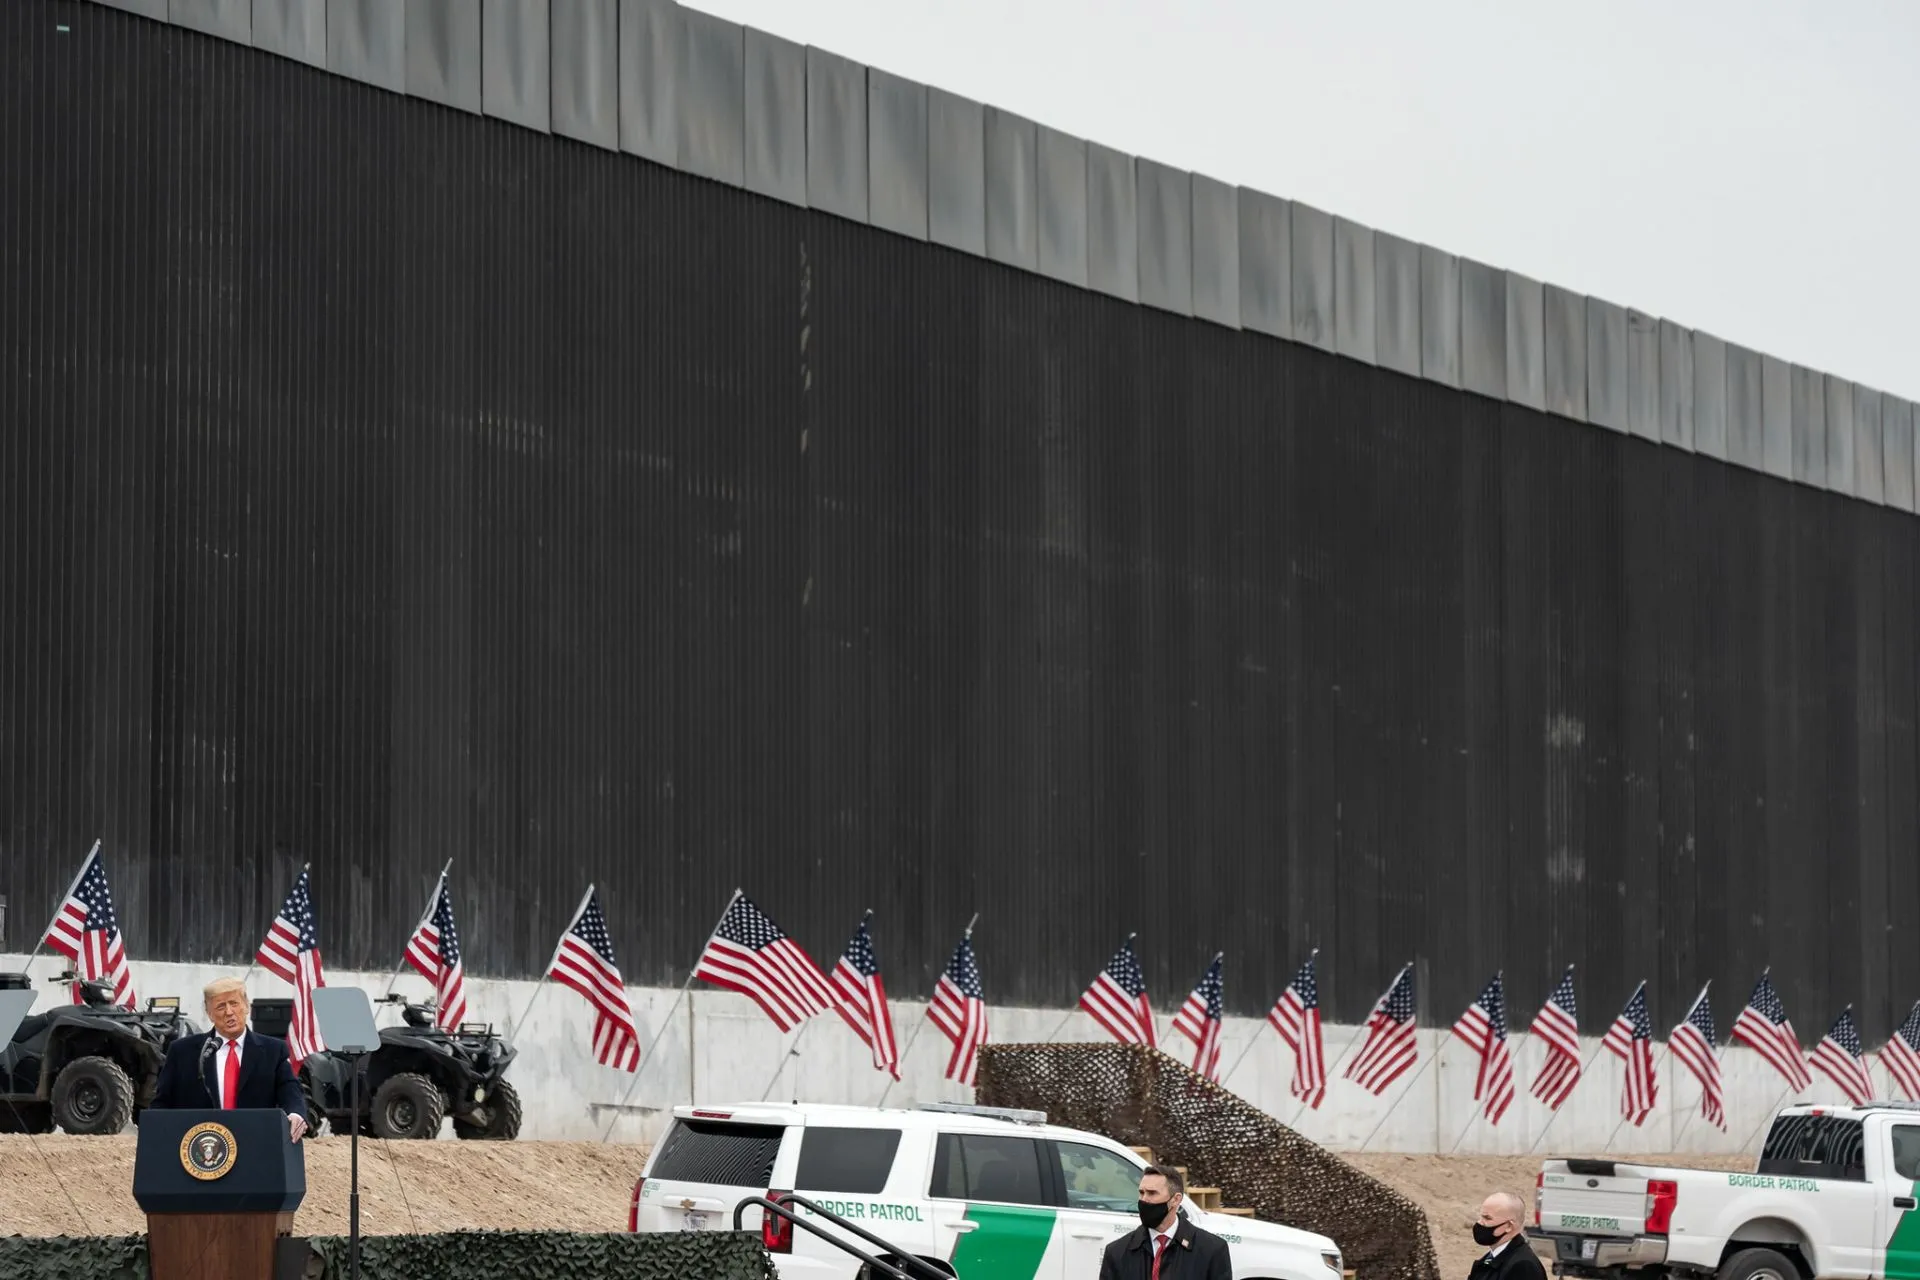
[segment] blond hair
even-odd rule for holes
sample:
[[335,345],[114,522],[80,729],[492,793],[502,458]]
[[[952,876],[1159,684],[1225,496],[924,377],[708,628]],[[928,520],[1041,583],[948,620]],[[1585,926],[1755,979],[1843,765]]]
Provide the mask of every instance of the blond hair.
[[210,1005],[217,994],[230,990],[236,990],[245,998],[245,984],[241,979],[229,976],[215,978],[203,987],[203,1002]]

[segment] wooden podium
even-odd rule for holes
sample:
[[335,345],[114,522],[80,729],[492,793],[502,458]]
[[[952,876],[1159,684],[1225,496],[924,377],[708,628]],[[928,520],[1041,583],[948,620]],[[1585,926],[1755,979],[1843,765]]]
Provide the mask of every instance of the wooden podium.
[[290,1234],[294,1215],[305,1194],[304,1147],[289,1141],[287,1116],[281,1110],[149,1110],[140,1115],[133,1195],[147,1216],[151,1280],[275,1280],[279,1239]]

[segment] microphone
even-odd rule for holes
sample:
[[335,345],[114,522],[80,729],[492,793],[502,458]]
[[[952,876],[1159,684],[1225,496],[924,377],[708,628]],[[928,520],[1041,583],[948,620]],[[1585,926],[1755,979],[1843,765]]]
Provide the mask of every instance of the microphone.
[[217,1041],[217,1035],[213,1029],[209,1029],[200,1054],[199,1065],[200,1082],[211,1106],[218,1108],[221,1101],[209,1084],[206,1070],[208,1061],[214,1053]]

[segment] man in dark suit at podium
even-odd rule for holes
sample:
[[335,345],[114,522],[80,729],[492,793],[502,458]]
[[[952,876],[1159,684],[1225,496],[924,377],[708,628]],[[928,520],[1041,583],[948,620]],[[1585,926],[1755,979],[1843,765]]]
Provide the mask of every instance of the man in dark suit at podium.
[[170,1047],[158,1079],[151,1107],[190,1109],[280,1109],[288,1114],[289,1140],[299,1142],[309,1125],[302,1089],[292,1070],[286,1042],[247,1029],[250,1004],[242,980],[222,977],[204,987],[205,1008],[214,1029],[208,1033],[180,1038]]

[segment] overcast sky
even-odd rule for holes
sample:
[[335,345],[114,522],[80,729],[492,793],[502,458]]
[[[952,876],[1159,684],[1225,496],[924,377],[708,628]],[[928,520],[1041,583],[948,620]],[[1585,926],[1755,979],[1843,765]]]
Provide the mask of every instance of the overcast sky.
[[1706,330],[1732,342],[1920,400],[1920,2],[1893,0],[1131,0],[694,0],[695,7],[1005,108],[1081,137],[1319,207],[1402,236]]

